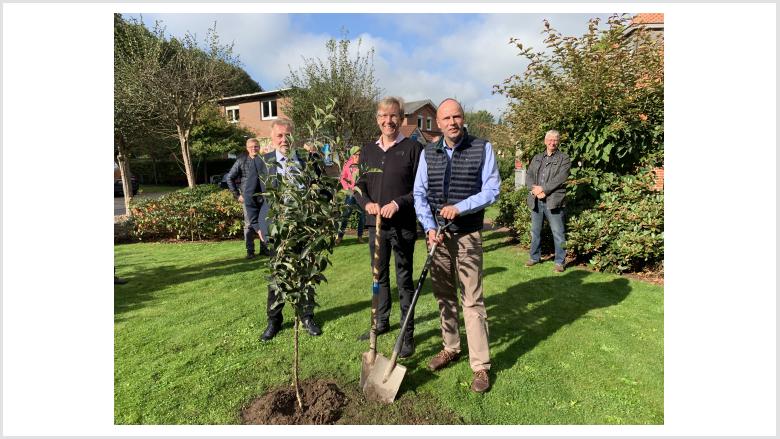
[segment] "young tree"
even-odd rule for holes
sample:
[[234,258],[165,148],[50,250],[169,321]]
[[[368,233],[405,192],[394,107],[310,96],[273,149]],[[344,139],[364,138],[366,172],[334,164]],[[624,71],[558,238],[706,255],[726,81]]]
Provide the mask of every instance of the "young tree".
[[507,120],[515,138],[519,139],[522,156],[527,160],[536,151],[542,148],[544,133],[551,128],[562,132],[562,147],[579,166],[606,172],[630,173],[640,161],[647,157],[661,159],[663,151],[664,80],[662,46],[640,29],[633,40],[629,41],[624,36],[628,18],[616,15],[609,18],[607,30],[598,30],[598,18],[589,21],[588,32],[579,38],[560,35],[545,19],[544,28],[547,51],[534,52],[513,38],[510,40],[530,62],[524,74],[514,75],[506,79],[502,85],[496,85],[494,90],[510,98]]
[[[302,148],[293,146],[290,153],[296,155],[306,161],[304,166],[288,172],[285,177],[265,176],[267,191],[264,195],[270,206],[269,217],[274,219],[269,228],[271,247],[270,270],[273,274],[269,279],[271,288],[275,291],[278,303],[288,301],[294,311],[294,340],[293,381],[299,406],[302,407],[299,379],[299,326],[304,304],[315,303],[317,285],[328,280],[323,273],[330,261],[347,191],[341,189],[339,178],[326,175],[324,168],[324,157],[319,147],[326,143],[336,146],[332,151],[334,160],[338,165],[357,150],[344,148],[343,138],[336,127],[345,126],[334,111],[338,104],[332,99],[325,107],[314,107],[312,113],[303,130],[302,140],[316,147],[316,151],[310,154]],[[294,145],[302,142],[290,142]]]
[[360,144],[374,137],[377,130],[375,118],[375,106],[380,92],[375,83],[373,61],[373,47],[363,56],[360,52],[361,39],[357,41],[357,48],[353,58],[350,54],[350,41],[344,36],[339,40],[331,39],[326,44],[328,55],[326,61],[319,58],[304,58],[304,66],[297,71],[292,71],[285,81],[285,86],[291,88],[287,93],[289,99],[283,110],[294,122],[297,126],[305,126],[311,117],[314,107],[325,108],[331,98],[336,100],[336,106],[332,111],[340,117],[332,123],[334,132],[341,133],[348,144]]

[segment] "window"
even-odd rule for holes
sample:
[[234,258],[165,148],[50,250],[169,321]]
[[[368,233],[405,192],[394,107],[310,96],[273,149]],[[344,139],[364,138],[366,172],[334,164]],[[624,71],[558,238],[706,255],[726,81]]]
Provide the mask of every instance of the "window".
[[233,106],[229,107],[226,107],[226,113],[228,121],[232,123],[237,123],[239,120],[239,106]]
[[430,131],[431,129],[432,131],[432,118],[428,116],[426,126],[427,127],[426,129]]
[[423,127],[423,117],[422,115],[418,115],[417,123],[417,127],[420,129],[424,128]]
[[264,120],[269,119],[273,119],[277,118],[277,100],[270,100],[268,101],[264,101],[261,103],[262,107],[262,119]]

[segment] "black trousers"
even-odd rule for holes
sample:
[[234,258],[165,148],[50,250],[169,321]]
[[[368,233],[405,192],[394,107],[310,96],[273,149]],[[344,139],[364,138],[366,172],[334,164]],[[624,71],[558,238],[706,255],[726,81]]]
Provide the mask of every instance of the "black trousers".
[[[276,294],[269,286],[268,290],[267,309],[268,322],[274,322],[281,326],[283,319],[282,311],[284,307],[285,303],[283,302],[275,306],[273,305],[276,301]],[[301,319],[304,320],[309,319],[314,317],[313,308],[314,308],[313,304],[304,304]]]
[[[281,326],[283,319],[282,311],[286,302],[282,302],[274,306],[277,299],[277,296],[270,286],[268,286],[267,307],[267,314],[269,323],[273,322]],[[313,311],[314,307],[314,303],[308,303],[303,305],[301,320],[309,319],[314,317]]]
[[[416,230],[410,230],[396,227],[384,228],[380,232],[380,242],[378,259],[379,273],[379,282],[380,286],[377,309],[377,324],[379,328],[389,326],[389,319],[392,302],[389,283],[390,261],[391,250],[394,256],[396,272],[396,284],[398,289],[401,315],[400,324],[402,324],[411,303],[411,299],[414,292],[413,279],[413,257],[415,241],[417,237]],[[369,227],[369,245],[371,266],[373,275],[373,266],[375,243],[376,227]],[[412,311],[406,336],[412,336],[414,331],[414,314]]]

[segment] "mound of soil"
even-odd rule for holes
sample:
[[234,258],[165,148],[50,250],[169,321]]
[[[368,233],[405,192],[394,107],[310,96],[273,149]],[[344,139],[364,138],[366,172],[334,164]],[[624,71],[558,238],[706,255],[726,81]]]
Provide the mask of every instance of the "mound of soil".
[[301,424],[318,425],[333,424],[340,419],[342,412],[348,401],[346,396],[334,382],[321,380],[309,380],[301,383],[301,393],[303,408],[299,409],[293,386],[288,386],[272,390],[263,396],[252,401],[240,414],[241,424],[259,424],[282,425]]

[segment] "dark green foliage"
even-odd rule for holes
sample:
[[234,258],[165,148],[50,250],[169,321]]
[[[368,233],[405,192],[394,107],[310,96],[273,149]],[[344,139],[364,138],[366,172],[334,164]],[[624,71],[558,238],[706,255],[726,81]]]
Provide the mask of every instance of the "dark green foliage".
[[598,183],[608,185],[611,189],[601,192],[593,209],[587,210],[569,220],[567,226],[567,247],[581,257],[590,258],[590,262],[595,270],[613,272],[640,271],[644,268],[658,268],[663,263],[664,247],[664,227],[663,192],[653,190],[653,179],[651,171],[647,169],[637,175],[617,177],[609,174],[603,175]]
[[632,39],[626,39],[623,34],[629,18],[622,16],[611,16],[606,30],[598,30],[598,19],[591,20],[587,33],[580,37],[563,36],[545,20],[546,51],[535,51],[514,39],[510,40],[530,62],[524,74],[511,76],[495,89],[510,98],[510,106],[506,119],[520,143],[521,155],[526,160],[542,149],[545,131],[555,128],[561,132],[561,149],[570,155],[573,165],[610,172],[631,173],[642,158],[652,154],[661,162],[663,153],[664,81],[662,42],[657,42],[641,30],[635,32]]
[[492,114],[485,110],[481,110],[474,112],[464,112],[464,123],[468,125],[468,133],[477,137],[489,139],[491,129],[494,124],[494,118]]
[[241,206],[228,191],[220,190],[216,185],[199,185],[194,188],[186,188],[164,195],[158,199],[136,199],[131,206],[134,221],[133,234],[135,238],[141,241],[174,240],[189,241],[211,239],[226,239],[240,237],[243,229],[243,212]]

